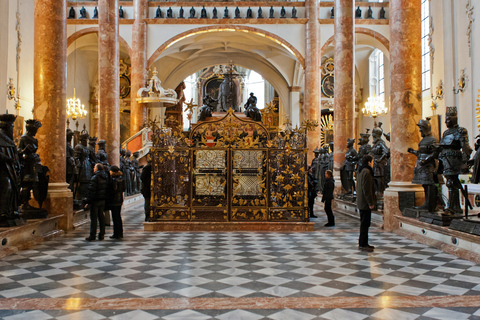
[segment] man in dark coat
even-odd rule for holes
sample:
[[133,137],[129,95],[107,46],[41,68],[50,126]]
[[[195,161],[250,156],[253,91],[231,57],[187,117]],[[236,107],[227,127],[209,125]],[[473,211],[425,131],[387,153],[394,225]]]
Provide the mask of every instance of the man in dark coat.
[[114,239],[118,239],[123,238],[123,225],[121,215],[121,209],[124,199],[123,194],[125,191],[125,184],[123,178],[123,174],[116,165],[110,168],[110,178],[109,182],[107,202],[110,209],[112,213],[113,227],[114,231],[112,236],[109,238]]
[[362,251],[373,252],[374,247],[368,244],[368,232],[371,222],[371,213],[375,206],[376,202],[374,189],[373,172],[373,157],[370,155],[366,155],[362,158],[357,179],[357,208],[359,209],[361,222],[360,226],[359,245],[358,249]]
[[147,165],[143,168],[141,175],[142,187],[141,192],[143,196],[145,199],[145,204],[144,208],[145,212],[145,221],[148,221],[150,212],[150,208],[151,188],[151,160],[149,160]]
[[90,208],[90,218],[91,222],[90,229],[90,235],[85,240],[94,242],[97,228],[97,220],[98,220],[100,229],[98,236],[98,240],[104,240],[105,228],[105,218],[103,213],[105,206],[105,201],[107,193],[108,179],[108,175],[104,171],[103,165],[101,163],[97,163],[94,168],[94,173],[92,177],[88,186],[88,194],[86,202],[85,209]]
[[333,174],[331,170],[327,170],[325,173],[325,181],[323,190],[323,194],[322,201],[324,204],[324,209],[327,216],[328,222],[323,226],[327,227],[331,227],[336,225],[335,224],[334,217],[332,209],[332,201],[334,198],[334,183]]

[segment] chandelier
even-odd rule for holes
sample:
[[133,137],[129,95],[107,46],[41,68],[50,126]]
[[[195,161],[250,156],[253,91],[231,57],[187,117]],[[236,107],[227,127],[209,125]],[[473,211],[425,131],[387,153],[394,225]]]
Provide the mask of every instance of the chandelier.
[[71,119],[73,120],[77,120],[77,117],[78,118],[82,119],[86,117],[87,113],[84,106],[81,102],[79,98],[76,98],[75,91],[75,87],[74,89],[74,93],[72,98],[67,99],[67,117],[73,118]]
[[388,110],[385,106],[385,104],[381,97],[373,95],[375,96],[372,97],[370,96],[365,104],[364,108],[362,110],[363,114],[373,116],[371,117],[375,118],[380,115],[385,115],[388,111]]

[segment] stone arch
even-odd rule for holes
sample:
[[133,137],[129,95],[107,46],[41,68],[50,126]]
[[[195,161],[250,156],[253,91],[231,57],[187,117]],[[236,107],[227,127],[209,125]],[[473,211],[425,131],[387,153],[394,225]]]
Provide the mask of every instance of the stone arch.
[[267,31],[261,29],[248,26],[230,25],[225,25],[221,26],[209,26],[192,29],[179,34],[173,37],[167,41],[162,44],[151,56],[148,60],[148,66],[151,66],[166,48],[178,41],[182,39],[200,33],[205,32],[211,32],[211,30],[216,30],[220,31],[231,30],[233,29],[237,31],[255,33],[268,38],[287,48],[296,58],[301,64],[303,69],[305,66],[305,60],[301,53],[293,46],[289,43],[280,37],[274,34]]
[[[67,48],[76,41],[76,40],[85,35],[93,33],[98,33],[99,31],[99,27],[89,27],[91,28],[86,28],[78,31],[70,35],[67,39]],[[123,38],[119,35],[118,38],[119,38],[119,42],[126,48],[127,52],[130,57],[132,56],[132,52],[131,48],[125,39]]]
[[[355,33],[368,35],[377,40],[385,47],[388,52],[389,52],[389,41],[386,37],[379,33],[373,30],[367,28],[359,27],[355,27]],[[325,52],[326,48],[334,42],[334,38],[335,36],[333,35],[325,42],[321,49],[321,55],[322,57]]]

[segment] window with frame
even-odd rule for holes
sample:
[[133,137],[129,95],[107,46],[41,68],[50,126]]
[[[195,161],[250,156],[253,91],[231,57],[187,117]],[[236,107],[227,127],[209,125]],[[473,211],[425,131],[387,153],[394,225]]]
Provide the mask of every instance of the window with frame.
[[422,0],[421,9],[421,36],[422,58],[422,91],[430,89],[430,48],[429,44],[430,34],[430,15],[429,0]]
[[369,96],[375,96],[373,95],[380,97],[382,101],[385,101],[385,94],[384,59],[384,55],[382,51],[376,48],[372,53],[369,58]]

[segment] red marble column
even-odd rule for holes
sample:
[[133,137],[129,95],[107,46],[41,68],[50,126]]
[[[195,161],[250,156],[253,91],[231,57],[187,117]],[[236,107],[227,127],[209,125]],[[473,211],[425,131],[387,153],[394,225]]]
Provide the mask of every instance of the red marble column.
[[[318,0],[306,0],[305,3],[306,17],[309,19],[306,25],[305,76],[304,101],[304,105],[303,120],[311,120],[316,121],[320,124],[321,113],[320,110],[320,57],[321,51],[320,40],[319,21]],[[309,150],[308,155],[308,163],[310,163],[313,158],[313,150],[319,145],[320,137],[320,126],[313,131],[308,132],[307,141],[307,146]]]
[[147,26],[145,20],[147,18],[148,2],[147,0],[134,0],[134,15],[135,19],[132,30],[132,34],[131,79],[131,102],[130,125],[130,136],[134,135],[137,132],[143,127],[143,123],[147,120],[147,108],[143,105],[136,102],[137,92],[138,90],[146,85],[148,75],[147,70],[147,50],[146,46],[147,42],[146,38],[147,30]]
[[347,149],[347,138],[354,138],[354,112],[355,108],[354,89],[354,57],[355,53],[354,42],[354,0],[335,0],[335,17],[334,21],[335,45],[335,68],[334,111],[334,174],[337,187],[337,191],[341,191],[340,169],[344,162]]
[[39,145],[38,151],[43,165],[49,166],[50,172],[50,180],[47,198],[43,207],[48,210],[50,216],[62,216],[59,221],[59,227],[65,230],[73,228],[73,198],[66,182],[66,119],[67,53],[66,16],[66,0],[34,0],[34,117],[43,124],[36,135]]
[[118,10],[118,0],[99,0],[98,6],[99,16],[99,61],[99,139],[106,139],[108,159],[110,164],[119,166],[120,139],[119,82],[119,53],[118,30],[119,21]]
[[391,181],[388,188],[385,192],[385,229],[390,230],[398,228],[398,223],[394,216],[400,214],[398,206],[398,192],[411,191],[422,193],[421,186],[411,184],[416,157],[406,151],[410,147],[417,149],[420,138],[416,124],[421,117],[422,109],[422,82],[421,43],[421,0],[390,0],[390,54],[391,92]]

